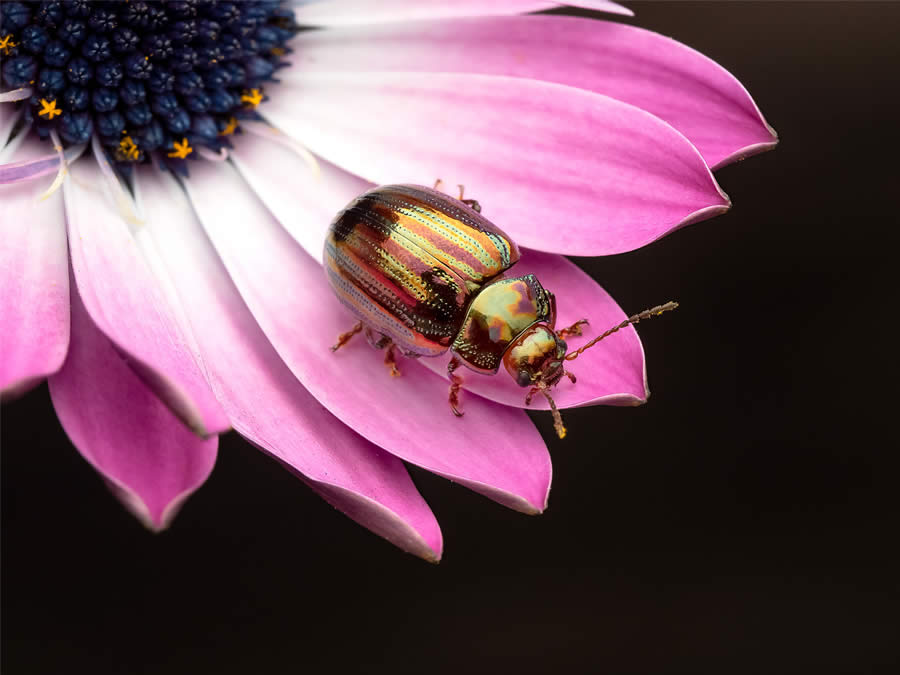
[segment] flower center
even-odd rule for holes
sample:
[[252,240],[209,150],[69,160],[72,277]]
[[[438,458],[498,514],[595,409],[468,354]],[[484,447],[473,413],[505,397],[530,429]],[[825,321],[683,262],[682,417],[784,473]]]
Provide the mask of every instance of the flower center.
[[55,131],[66,144],[83,144],[96,136],[111,161],[122,169],[156,151],[158,159],[176,168],[200,146],[217,153],[229,146],[228,137],[239,129],[241,120],[259,118],[254,109],[265,100],[264,86],[278,68],[287,64],[280,58],[290,50],[284,44],[297,31],[291,10],[280,7],[280,0],[205,1],[201,0],[135,1],[54,0],[32,3],[4,1],[0,6],[0,79],[5,87],[23,91],[24,120],[45,140]]

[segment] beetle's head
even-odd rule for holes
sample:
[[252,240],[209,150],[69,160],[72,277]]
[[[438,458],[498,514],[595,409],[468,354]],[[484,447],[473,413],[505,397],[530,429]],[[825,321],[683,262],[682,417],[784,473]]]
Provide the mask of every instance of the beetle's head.
[[567,348],[566,344],[549,325],[539,323],[531,326],[520,335],[508,348],[503,358],[504,367],[521,387],[551,386],[558,382],[564,373],[563,363]]
[[565,359],[567,348],[566,342],[548,325],[539,323],[531,326],[520,335],[509,347],[503,357],[504,366],[521,387],[532,387],[526,396],[526,405],[530,403],[532,396],[538,391],[547,399],[554,417],[554,426],[561,439],[567,434],[561,418],[548,389],[558,382],[565,372],[563,364]]

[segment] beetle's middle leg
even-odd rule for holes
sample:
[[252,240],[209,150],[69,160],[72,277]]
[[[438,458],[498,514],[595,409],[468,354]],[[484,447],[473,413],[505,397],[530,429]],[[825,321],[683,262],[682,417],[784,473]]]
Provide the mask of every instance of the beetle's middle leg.
[[389,336],[379,333],[369,327],[365,327],[365,333],[366,339],[372,347],[379,350],[386,349],[384,361],[385,365],[389,368],[389,372],[392,377],[399,377],[401,373],[397,366],[396,355],[396,346]]
[[363,325],[362,321],[358,321],[351,330],[341,334],[338,337],[337,343],[330,348],[333,353],[348,343],[352,338],[355,335],[363,330]]
[[[481,205],[476,199],[464,199],[464,185],[458,183],[459,193],[458,200],[465,204],[477,212],[481,214]],[[442,179],[437,178],[432,189],[439,190],[443,183]]]
[[563,339],[571,335],[579,336],[582,335],[582,325],[588,325],[589,323],[587,319],[580,319],[570,326],[557,331],[558,336]]
[[401,373],[397,366],[395,350],[396,346],[392,341],[387,346],[384,361],[385,365],[389,368],[390,377],[399,377]]
[[448,372],[451,382],[449,390],[448,400],[453,414],[461,418],[464,414],[458,409],[459,401],[459,390],[463,382],[463,378],[453,373],[462,363],[455,355],[448,364]]

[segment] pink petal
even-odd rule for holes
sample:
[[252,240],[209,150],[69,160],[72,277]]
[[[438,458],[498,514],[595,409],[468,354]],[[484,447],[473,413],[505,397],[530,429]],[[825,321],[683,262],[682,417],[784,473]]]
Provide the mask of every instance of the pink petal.
[[[36,181],[0,186],[0,396],[5,399],[21,393],[62,366],[69,343],[69,281],[62,195],[57,192],[41,203],[37,198],[48,187],[49,181]],[[38,142],[28,140],[20,147],[16,155],[17,160],[28,160],[39,155],[43,150]]]
[[411,362],[403,360],[404,377],[391,379],[381,362],[383,355],[370,349],[362,338],[335,354],[329,350],[337,335],[355,322],[340,305],[326,281],[322,267],[299,246],[256,198],[248,194],[238,173],[229,165],[208,163],[195,169],[186,187],[205,228],[248,307],[284,361],[317,400],[358,433],[397,456],[463,484],[512,508],[532,513],[545,509],[551,474],[549,456],[542,440],[525,413],[482,400],[469,401],[464,419],[456,419],[448,409],[446,381]]
[[598,256],[636,249],[682,226],[726,211],[730,204],[696,149],[679,132],[648,112],[605,96],[566,86],[523,79],[494,76],[429,73],[322,74],[300,73],[273,95],[264,113],[273,123],[318,154],[356,174],[377,183],[404,182],[427,184],[440,177],[447,185],[464,184],[468,195],[480,200],[487,216],[524,246],[561,253]]
[[539,11],[567,5],[629,16],[633,15],[632,10],[607,0],[574,0],[570,2],[560,3],[537,0],[462,0],[379,0],[333,0],[328,2],[318,2],[302,3],[294,9],[295,20],[302,25],[332,26],[341,25],[363,25],[392,22],[412,21],[425,19],[514,14]]
[[696,146],[710,166],[717,167],[775,146],[777,137],[744,87],[728,71],[695,50],[659,34],[624,24],[561,16],[508,16],[334,29],[301,33],[293,43],[292,71],[416,71],[496,74],[550,81],[598,92],[649,111],[682,132]]
[[328,227],[333,217],[355,197],[374,185],[349,173],[324,160],[318,159],[320,176],[314,176],[308,164],[296,153],[279,143],[256,136],[233,136],[234,149],[231,156],[240,173],[277,219],[311,256],[320,261]]
[[173,411],[181,419],[195,432],[204,436],[229,429],[227,417],[216,400],[195,358],[189,332],[184,330],[184,318],[177,315],[180,309],[171,293],[166,292],[167,281],[158,261],[158,253],[142,233],[141,227],[129,225],[117,211],[102,189],[104,182],[94,160],[77,161],[70,167],[71,179],[66,179],[64,191],[72,265],[79,293],[91,318],[125,356],[129,364]]
[[29,181],[44,175],[55,174],[59,171],[59,157],[57,153],[51,153],[32,159],[0,164],[0,185],[4,185],[18,182]]
[[[645,402],[649,394],[646,383],[646,369],[642,345],[634,327],[628,327],[607,338],[565,366],[578,377],[575,385],[565,378],[554,388],[553,397],[560,408],[600,404],[613,405],[638,405]],[[587,318],[591,324],[583,328],[584,334],[566,339],[570,351],[587,342],[592,337],[624,320],[627,315],[597,283],[575,265],[561,256],[522,249],[522,258],[508,273],[516,276],[534,272],[544,287],[556,295],[558,313],[557,328],[566,327],[583,318]],[[525,407],[524,398],[528,390],[520,388],[502,367],[496,376],[485,376],[463,368],[456,372],[464,377],[464,388],[492,400],[511,406]],[[430,359],[421,359],[421,363],[440,375],[445,375],[449,356]],[[530,407],[549,409],[547,402],[541,397],[535,397]],[[634,313],[645,308],[634,308]]]
[[70,350],[62,369],[50,378],[50,394],[59,419],[76,448],[104,477],[116,495],[149,529],[160,530],[167,527],[186,498],[204,482],[214,466],[218,439],[202,440],[191,434],[125,363],[113,345],[93,323],[73,284],[72,301],[72,336]]
[[[334,506],[403,549],[432,561],[441,558],[442,536],[434,516],[414,486],[402,462],[360,437],[325,410],[296,380],[263,335],[196,220],[184,194],[170,176],[148,169],[138,173],[138,185],[148,218],[146,228],[164,256],[178,292],[187,309],[212,384],[236,431],[290,468]],[[191,170],[190,185],[209,179]],[[243,194],[249,190],[245,185],[235,185]],[[242,202],[240,195],[230,196]],[[215,193],[216,185],[207,186]]]

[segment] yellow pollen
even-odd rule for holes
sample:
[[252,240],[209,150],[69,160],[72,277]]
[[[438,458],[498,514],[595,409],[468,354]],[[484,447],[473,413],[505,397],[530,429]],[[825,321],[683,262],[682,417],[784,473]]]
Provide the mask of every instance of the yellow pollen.
[[249,104],[250,107],[255,108],[262,102],[263,96],[259,89],[255,88],[248,91],[244,91],[241,97],[241,102]]
[[116,159],[120,161],[136,161],[139,159],[140,155],[139,149],[130,136],[126,135],[119,143],[119,147],[116,151]]
[[187,139],[183,138],[181,143],[176,141],[174,144],[174,151],[166,154],[168,157],[184,159],[194,151],[189,144]]
[[275,47],[270,50],[270,54],[277,56],[281,56],[285,54],[286,53],[286,49],[282,47]]
[[231,117],[228,122],[225,128],[221,131],[219,133],[220,136],[225,136],[232,135],[236,131],[238,126],[238,122],[235,117]]
[[56,116],[61,115],[63,111],[56,107],[56,101],[55,99],[48,102],[46,99],[41,99],[42,108],[38,113],[39,116],[46,116],[46,119],[51,120]]
[[0,48],[4,55],[9,55],[11,51],[14,47],[18,46],[18,44],[12,41],[12,34],[10,33],[0,39]]

